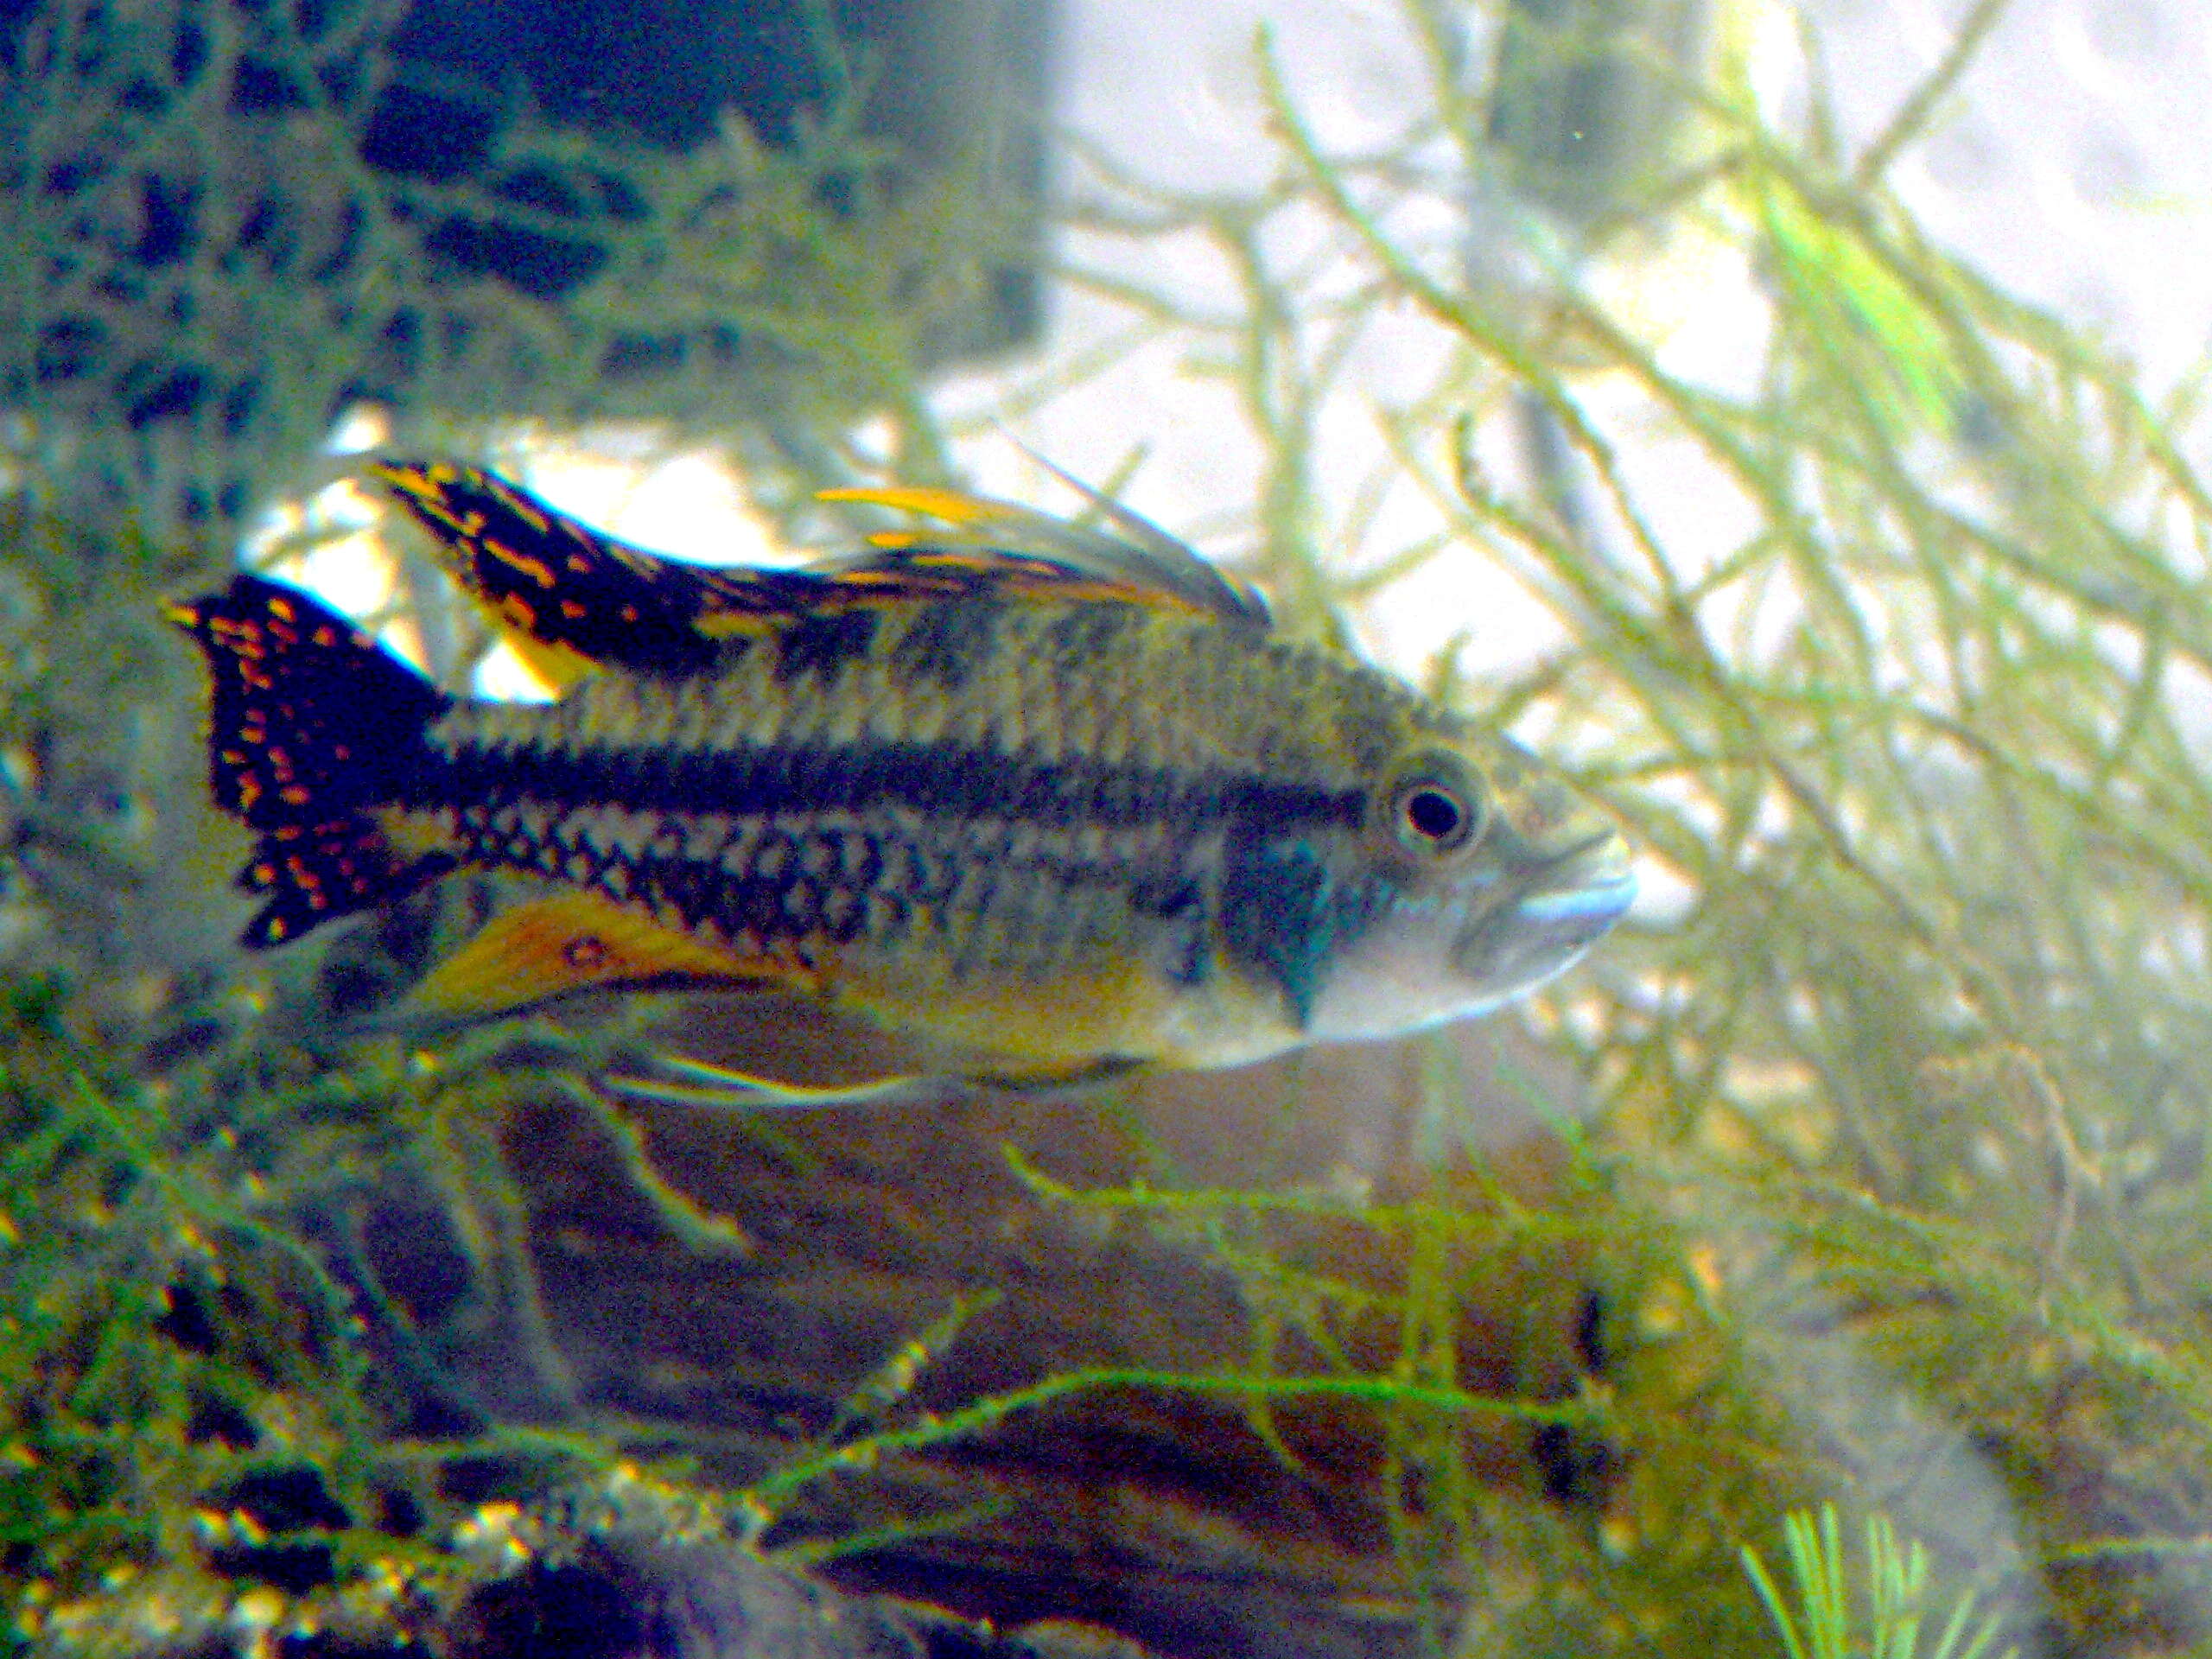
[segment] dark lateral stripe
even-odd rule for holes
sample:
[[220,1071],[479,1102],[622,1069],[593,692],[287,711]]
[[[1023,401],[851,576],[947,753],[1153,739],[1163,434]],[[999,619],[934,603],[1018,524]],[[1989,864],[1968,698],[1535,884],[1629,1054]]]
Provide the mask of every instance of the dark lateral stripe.
[[564,752],[467,746],[455,749],[444,766],[411,777],[402,804],[425,809],[522,798],[569,807],[611,806],[645,811],[723,813],[736,816],[772,812],[859,811],[894,804],[931,816],[1010,820],[1052,826],[1136,826],[1155,822],[1225,823],[1266,833],[1313,827],[1357,827],[1363,813],[1363,792],[1256,779],[1220,772],[1184,772],[1081,761],[1034,762],[990,752],[898,744],[842,748],[766,747],[741,751],[698,753],[662,749]]

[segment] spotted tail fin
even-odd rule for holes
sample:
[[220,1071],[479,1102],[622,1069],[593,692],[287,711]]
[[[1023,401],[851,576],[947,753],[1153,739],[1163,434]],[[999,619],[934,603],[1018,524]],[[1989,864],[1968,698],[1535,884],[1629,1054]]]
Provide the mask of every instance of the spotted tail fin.
[[170,608],[169,618],[196,641],[207,660],[211,690],[210,785],[217,804],[259,834],[254,853],[240,874],[241,885],[270,899],[241,937],[249,946],[265,948],[296,938],[321,923],[402,896],[445,868],[437,855],[405,855],[393,846],[374,810],[404,794],[410,779],[436,763],[424,734],[450,699],[347,622],[298,591],[256,576],[239,575],[226,591]]

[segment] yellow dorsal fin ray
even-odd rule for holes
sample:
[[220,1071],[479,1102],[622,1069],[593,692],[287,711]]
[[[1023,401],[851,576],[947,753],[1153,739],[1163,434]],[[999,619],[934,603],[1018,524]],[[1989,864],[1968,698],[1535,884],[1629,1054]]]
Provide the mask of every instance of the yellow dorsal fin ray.
[[817,492],[818,500],[859,503],[924,514],[953,524],[970,524],[1016,518],[1028,513],[1028,510],[995,499],[940,487],[887,486],[833,488]]
[[410,996],[408,1012],[435,1020],[467,1020],[524,1009],[575,992],[613,987],[772,985],[805,995],[820,988],[820,968],[788,957],[747,957],[709,944],[593,894],[572,892],[531,900],[503,912],[422,982]]
[[1094,597],[1183,610],[1238,626],[1265,628],[1269,613],[1257,592],[1231,579],[1159,527],[1054,468],[1055,474],[1084,495],[1117,534],[1055,518],[1020,505],[947,489],[923,486],[849,487],[820,492],[822,500],[874,505],[928,516],[953,527],[950,531],[886,531],[868,537],[879,554],[831,569],[844,582],[906,578],[926,585],[960,578],[1058,597]]

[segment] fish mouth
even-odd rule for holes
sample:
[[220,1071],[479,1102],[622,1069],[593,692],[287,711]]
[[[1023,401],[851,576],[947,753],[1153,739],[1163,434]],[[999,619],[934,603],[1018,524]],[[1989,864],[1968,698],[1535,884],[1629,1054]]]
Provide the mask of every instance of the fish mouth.
[[1458,969],[1498,995],[1510,995],[1541,982],[1567,968],[1618,922],[1630,906],[1637,889],[1626,841],[1618,831],[1606,825],[1565,849],[1522,868],[1502,896],[1477,917],[1455,943],[1454,956]]

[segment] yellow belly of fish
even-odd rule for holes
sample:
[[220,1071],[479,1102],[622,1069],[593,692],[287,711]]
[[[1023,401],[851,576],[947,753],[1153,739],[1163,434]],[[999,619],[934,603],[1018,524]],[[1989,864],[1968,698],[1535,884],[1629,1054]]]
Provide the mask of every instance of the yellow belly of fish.
[[1295,1045],[1300,1035],[1283,1014],[1280,995],[1230,973],[1217,972],[1196,987],[1166,982],[1135,961],[1103,953],[1049,971],[1012,976],[957,972],[939,961],[848,962],[829,988],[832,1003],[893,1029],[925,1034],[931,1041],[986,1057],[1011,1076],[1071,1075],[1108,1062],[1206,1068],[1249,1063]]

